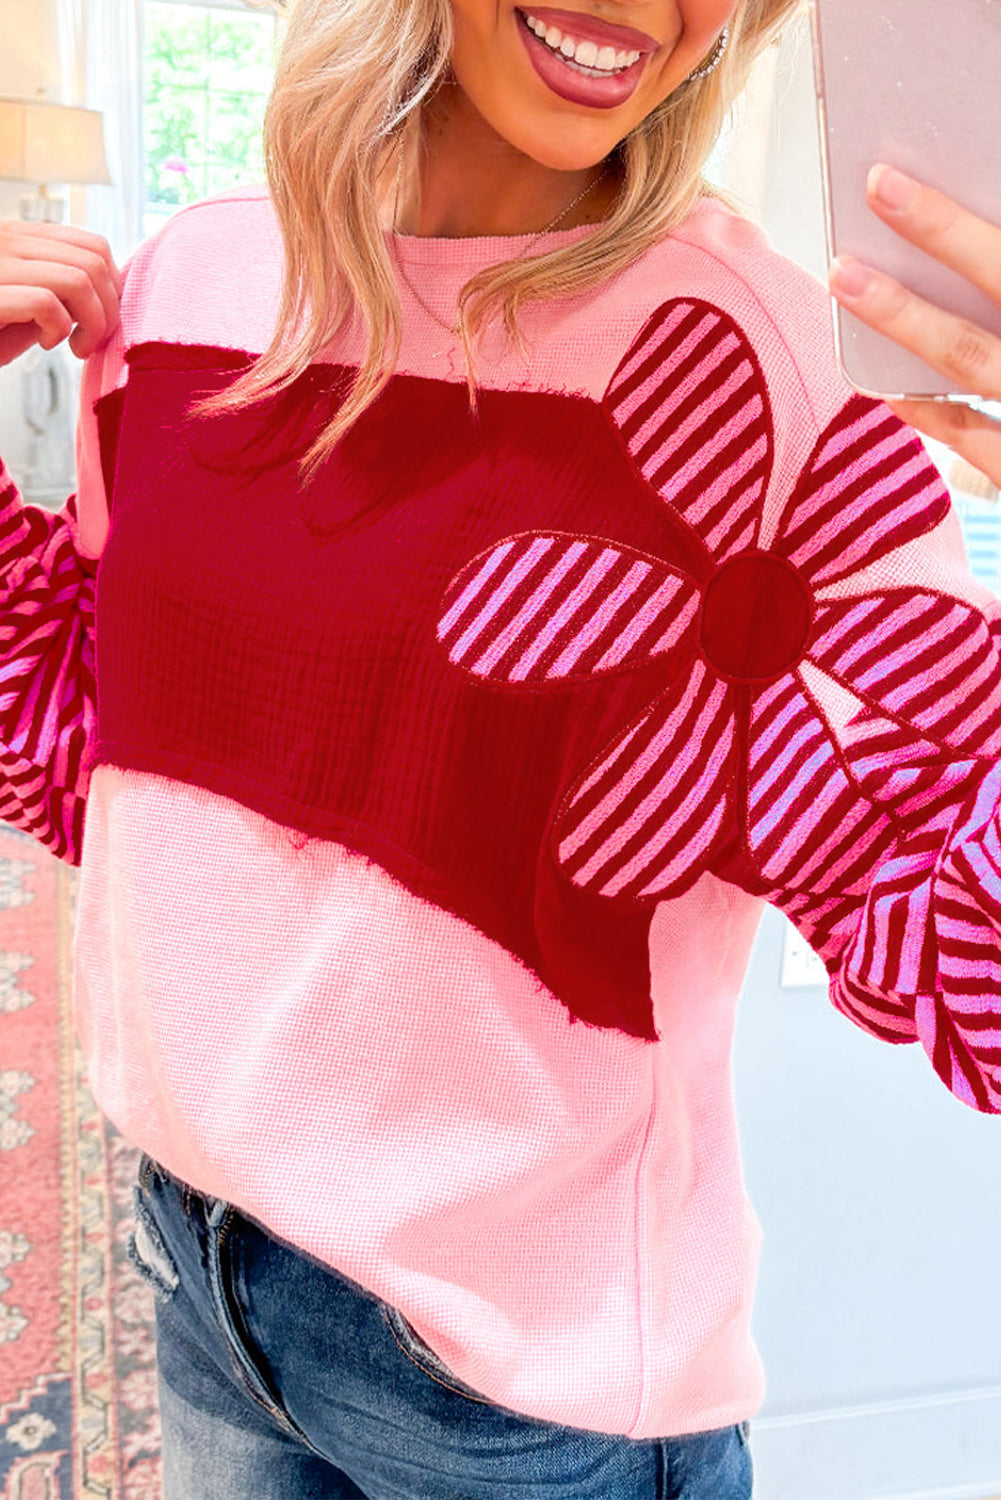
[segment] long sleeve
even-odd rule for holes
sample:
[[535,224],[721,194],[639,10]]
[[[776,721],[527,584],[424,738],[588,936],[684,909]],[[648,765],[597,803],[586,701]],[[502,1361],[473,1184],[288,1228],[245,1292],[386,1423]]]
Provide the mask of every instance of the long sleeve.
[[[90,766],[88,752],[96,729],[96,691],[94,665],[95,536],[99,552],[108,523],[98,410],[103,396],[112,394],[124,368],[117,340],[89,360],[84,376],[78,440],[78,491],[58,514],[24,504],[8,474],[0,463],[0,818],[32,834],[58,858],[79,864]],[[84,520],[92,545],[81,535]]]
[[74,864],[79,863],[88,777],[87,748],[93,737],[96,703],[93,658],[94,573],[75,547],[75,498],[58,515],[24,505],[5,471],[0,467],[0,556],[3,560],[2,609],[0,616],[0,818],[31,833],[56,856]]
[[[824,959],[831,978],[830,995],[838,1009],[872,1035],[893,1043],[921,1042],[939,1076],[959,1099],[984,1112],[1001,1113],[1001,762],[977,755],[941,768],[936,781],[925,775],[920,804],[902,815],[896,835],[882,857],[863,896],[813,896],[799,892],[775,892],[770,899],[788,915]],[[1001,673],[994,661],[991,703],[982,705],[978,726],[985,747],[996,735],[990,723],[1001,706]],[[887,771],[882,790],[889,794]]]

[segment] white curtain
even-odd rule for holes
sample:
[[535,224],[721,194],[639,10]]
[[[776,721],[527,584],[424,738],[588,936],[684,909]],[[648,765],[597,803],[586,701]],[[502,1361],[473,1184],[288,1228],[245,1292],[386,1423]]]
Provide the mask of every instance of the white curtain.
[[103,112],[107,154],[113,185],[87,188],[87,227],[107,238],[119,263],[127,258],[143,238],[144,169],[142,115],[143,67],[143,0],[56,0],[63,83],[63,103],[83,104]]

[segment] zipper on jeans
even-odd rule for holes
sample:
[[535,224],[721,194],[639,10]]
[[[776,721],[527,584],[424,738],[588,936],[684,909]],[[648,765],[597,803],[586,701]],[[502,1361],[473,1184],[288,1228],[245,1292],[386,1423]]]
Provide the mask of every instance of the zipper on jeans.
[[230,1205],[216,1234],[216,1264],[220,1302],[226,1315],[223,1332],[231,1348],[231,1355],[240,1370],[241,1382],[248,1395],[260,1405],[280,1426],[305,1442],[309,1441],[286,1412],[275,1403],[267,1388],[264,1378],[244,1342],[241,1329],[242,1319],[237,1305],[230,1275],[228,1288],[224,1271],[223,1253],[236,1217],[236,1210]]

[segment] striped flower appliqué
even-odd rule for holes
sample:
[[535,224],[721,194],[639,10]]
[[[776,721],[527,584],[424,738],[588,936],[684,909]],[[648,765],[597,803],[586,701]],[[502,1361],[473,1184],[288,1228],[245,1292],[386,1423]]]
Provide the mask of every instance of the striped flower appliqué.
[[653,315],[611,380],[603,407],[644,482],[701,538],[707,563],[701,578],[611,540],[541,532],[510,537],[467,564],[448,590],[437,633],[453,664],[485,682],[537,691],[632,669],[670,654],[683,666],[667,689],[583,770],[563,800],[554,831],[556,860],[572,883],[593,894],[646,902],[680,894],[696,881],[737,833],[764,890],[844,898],[864,891],[876,864],[915,817],[926,819],[953,798],[972,758],[999,756],[998,653],[982,612],[951,596],[917,587],[867,588],[845,582],[942,521],[949,500],[919,441],[880,403],[852,397],[819,439],[766,545],[762,541],[763,502],[773,469],[773,433],[767,385],[742,330],[717,307],[687,299],[670,302]]

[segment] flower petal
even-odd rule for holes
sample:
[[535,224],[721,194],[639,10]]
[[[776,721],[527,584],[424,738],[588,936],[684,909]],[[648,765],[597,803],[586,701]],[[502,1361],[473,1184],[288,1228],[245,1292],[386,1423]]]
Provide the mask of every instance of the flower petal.
[[983,614],[976,608],[950,596],[906,588],[820,604],[808,656],[829,675],[880,714],[955,757],[956,753],[993,758],[1001,756],[1001,653]]
[[877,861],[893,841],[894,827],[882,812],[865,801],[847,772],[836,739],[799,677],[790,674],[752,695],[748,753],[748,846],[763,879],[773,885],[807,890],[815,896],[839,892],[844,895],[863,890]]
[[576,885],[603,895],[650,899],[679,894],[694,884],[706,867],[718,836],[731,815],[734,777],[734,725],[730,691],[697,662],[613,746],[585,775],[560,814],[556,829],[559,863]]
[[513,684],[576,681],[641,665],[674,649],[693,625],[698,607],[698,593],[688,577],[661,561],[608,541],[540,531],[510,538],[471,561],[449,586],[437,633],[452,662],[479,678]]
[[604,399],[605,409],[644,478],[696,531],[719,563],[756,545],[762,500],[771,474],[773,453],[770,405],[763,373],[744,333],[729,316],[711,304],[693,298],[667,302],[650,318],[613,376]]
[[935,828],[943,831],[950,826],[972,780],[982,772],[982,763],[925,740],[861,704],[857,715],[849,722],[840,738],[848,771],[863,795],[886,810],[898,824],[902,833],[915,829]]
[[883,404],[861,396],[851,398],[820,437],[779,523],[774,549],[794,563],[815,586],[832,583],[866,567],[907,542],[934,529],[949,511],[949,494],[918,437]]

